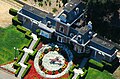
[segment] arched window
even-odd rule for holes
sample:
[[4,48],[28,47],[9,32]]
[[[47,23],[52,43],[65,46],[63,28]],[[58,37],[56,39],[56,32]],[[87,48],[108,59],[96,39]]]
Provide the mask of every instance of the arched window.
[[75,9],[77,14],[79,13],[79,8],[78,7]]
[[70,37],[74,37],[74,34],[72,33],[70,33]]
[[81,39],[81,35],[78,35],[77,38],[78,41],[82,40]]
[[64,27],[62,26],[60,26],[59,30],[60,32],[64,32]]

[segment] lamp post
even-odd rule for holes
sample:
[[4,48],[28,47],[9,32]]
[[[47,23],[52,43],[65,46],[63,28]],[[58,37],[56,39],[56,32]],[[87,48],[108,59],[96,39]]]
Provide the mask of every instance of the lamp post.
[[18,48],[14,47],[15,52],[14,56],[15,54],[14,59],[14,60],[18,59],[16,57],[16,50],[18,50]]

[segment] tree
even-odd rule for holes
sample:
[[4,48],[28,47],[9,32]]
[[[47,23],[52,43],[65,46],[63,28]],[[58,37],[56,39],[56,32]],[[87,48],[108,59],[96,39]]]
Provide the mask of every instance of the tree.
[[66,0],[62,0],[63,5],[64,5],[69,1]]
[[117,5],[118,3],[113,0],[90,0],[88,4],[88,12],[87,10],[88,18],[92,21],[93,25],[93,30],[99,34],[100,35],[107,38],[112,40],[112,41],[116,42],[116,38],[118,41],[120,38],[120,36],[119,37],[115,37],[117,33],[119,36],[120,34],[120,31],[115,31],[118,29],[117,26],[120,26],[120,25],[118,25],[120,20],[118,20],[118,12],[117,14],[118,5]]
[[54,13],[58,11],[56,8],[52,8],[52,12],[54,12]]
[[40,2],[37,4],[42,7],[44,5],[42,4],[44,3]]
[[59,7],[60,9],[61,5],[59,2]]
[[49,1],[49,6],[51,6],[51,1]]

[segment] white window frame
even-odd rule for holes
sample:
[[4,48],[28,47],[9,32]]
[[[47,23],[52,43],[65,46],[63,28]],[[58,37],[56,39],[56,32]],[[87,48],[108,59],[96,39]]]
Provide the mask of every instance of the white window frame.
[[[64,33],[64,27],[62,26],[60,26],[59,31],[63,33]],[[63,28],[63,31],[61,31],[61,28]]]
[[[63,37],[59,36],[57,36],[57,41],[61,42],[62,44],[63,41]],[[58,39],[61,38],[61,40]]]

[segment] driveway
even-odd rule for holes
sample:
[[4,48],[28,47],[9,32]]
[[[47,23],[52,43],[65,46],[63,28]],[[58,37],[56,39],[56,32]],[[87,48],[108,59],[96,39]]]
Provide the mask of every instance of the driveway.
[[15,75],[8,72],[0,69],[0,79],[18,79],[20,78],[16,78]]

